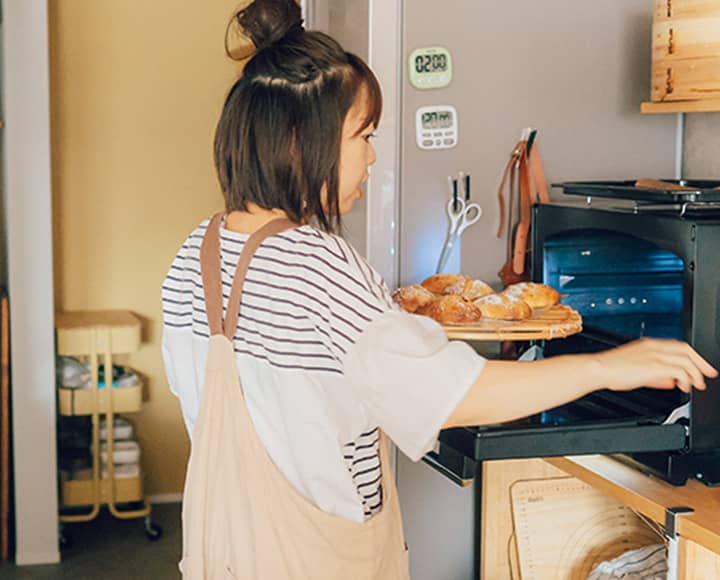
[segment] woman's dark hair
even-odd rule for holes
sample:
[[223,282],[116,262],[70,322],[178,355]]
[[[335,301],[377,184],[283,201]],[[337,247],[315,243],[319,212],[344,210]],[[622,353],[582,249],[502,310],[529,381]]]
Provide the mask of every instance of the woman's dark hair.
[[[379,122],[382,104],[381,92],[376,78],[362,59],[346,51],[327,34],[303,30],[300,7],[294,0],[256,0],[235,15],[233,21],[257,49],[227,96],[215,134],[214,159],[227,211],[246,210],[249,201],[265,209],[282,209],[295,222],[308,222],[314,218],[324,231],[338,231],[341,224],[338,196],[340,147],[342,126],[349,109],[363,93],[368,104],[366,117],[358,133]],[[324,185],[326,189],[325,208],[320,196]]]

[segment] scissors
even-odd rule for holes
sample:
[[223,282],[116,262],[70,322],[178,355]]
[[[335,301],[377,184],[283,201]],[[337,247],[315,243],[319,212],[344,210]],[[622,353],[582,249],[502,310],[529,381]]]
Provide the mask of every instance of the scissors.
[[482,214],[482,208],[476,203],[469,203],[469,193],[468,180],[465,180],[465,198],[457,196],[457,182],[453,179],[453,197],[448,201],[447,208],[447,212],[449,220],[449,225],[444,245],[437,266],[437,273],[441,273],[445,266],[455,244],[465,230],[479,220]]

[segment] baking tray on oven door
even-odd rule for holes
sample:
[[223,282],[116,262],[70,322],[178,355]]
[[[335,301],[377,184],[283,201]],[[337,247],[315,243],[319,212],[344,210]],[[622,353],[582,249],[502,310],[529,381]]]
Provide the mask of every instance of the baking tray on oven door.
[[554,183],[552,187],[561,188],[565,194],[587,197],[610,198],[631,200],[636,201],[674,204],[702,202],[720,202],[720,181],[704,180],[669,180],[653,181],[651,185],[638,187],[636,180],[620,181],[586,181]]

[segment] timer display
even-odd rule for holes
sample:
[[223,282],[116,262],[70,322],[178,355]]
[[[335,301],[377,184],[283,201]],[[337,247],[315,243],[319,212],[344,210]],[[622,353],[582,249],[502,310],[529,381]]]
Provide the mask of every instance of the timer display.
[[423,90],[441,88],[447,86],[450,82],[452,78],[452,60],[449,52],[445,47],[435,47],[416,48],[410,55],[408,65],[409,75],[409,79],[413,87]]

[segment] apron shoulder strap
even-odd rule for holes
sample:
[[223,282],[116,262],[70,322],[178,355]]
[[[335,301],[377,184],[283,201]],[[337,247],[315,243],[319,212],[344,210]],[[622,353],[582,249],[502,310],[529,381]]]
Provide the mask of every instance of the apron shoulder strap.
[[287,218],[280,218],[270,221],[251,235],[245,244],[238,260],[225,318],[223,322],[223,304],[220,256],[220,228],[224,214],[219,213],[214,215],[209,224],[201,246],[201,272],[203,283],[206,311],[211,335],[223,334],[232,342],[238,321],[243,285],[251,259],[260,245],[266,238],[299,226]]

